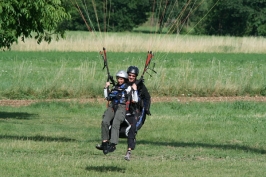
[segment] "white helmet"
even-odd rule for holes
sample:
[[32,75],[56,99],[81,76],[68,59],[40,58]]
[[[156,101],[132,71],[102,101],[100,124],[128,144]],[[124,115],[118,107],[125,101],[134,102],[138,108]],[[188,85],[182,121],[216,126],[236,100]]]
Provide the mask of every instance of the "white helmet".
[[121,70],[116,73],[116,77],[120,77],[126,79],[128,79],[128,75],[125,71]]

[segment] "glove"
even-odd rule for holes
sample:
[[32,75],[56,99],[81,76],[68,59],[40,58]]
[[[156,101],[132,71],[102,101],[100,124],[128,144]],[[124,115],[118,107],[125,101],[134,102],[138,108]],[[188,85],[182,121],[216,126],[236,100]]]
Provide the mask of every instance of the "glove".
[[151,116],[150,110],[145,110],[145,113],[150,116]]

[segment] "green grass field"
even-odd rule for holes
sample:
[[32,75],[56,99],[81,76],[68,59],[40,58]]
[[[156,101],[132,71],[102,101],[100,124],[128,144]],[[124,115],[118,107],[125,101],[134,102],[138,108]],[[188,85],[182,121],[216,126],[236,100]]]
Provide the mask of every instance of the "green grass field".
[[[0,100],[13,99],[27,99],[40,101],[28,106],[15,107],[11,106],[0,106],[0,176],[138,176],[185,176],[197,176],[201,177],[226,176],[238,177],[247,176],[266,176],[266,162],[265,158],[266,150],[265,132],[266,104],[262,102],[239,101],[214,103],[208,102],[182,102],[175,101],[164,103],[153,103],[151,107],[152,116],[148,117],[142,129],[137,134],[137,148],[133,152],[131,161],[125,161],[124,156],[127,145],[125,139],[121,139],[116,151],[106,155],[96,149],[95,145],[100,142],[101,132],[100,127],[102,115],[106,105],[98,102],[82,104],[74,101],[70,102],[60,102],[55,99],[64,98],[102,98],[107,75],[103,67],[103,61],[98,52],[103,47],[107,47],[108,62],[112,76],[119,70],[126,70],[129,65],[137,65],[142,72],[144,66],[147,51],[152,49],[155,53],[153,60],[157,74],[148,71],[152,76],[145,74],[145,83],[152,97],[158,96],[181,97],[238,96],[266,96],[266,70],[265,49],[266,43],[264,38],[248,37],[241,38],[231,37],[199,36],[179,36],[130,33],[101,33],[69,32],[66,40],[46,44],[36,45],[36,41],[27,39],[25,43],[20,42],[12,47],[12,51],[1,52],[0,59]],[[47,102],[47,98],[55,101]]]
[[148,117],[144,125],[137,135],[137,147],[133,152],[131,161],[124,161],[124,156],[126,149],[126,139],[121,139],[116,151],[112,153],[105,155],[94,147],[100,140],[100,130],[101,116],[105,108],[105,104],[94,103],[86,104],[79,104],[75,102],[66,103],[62,102],[38,103],[22,107],[16,107],[0,106],[0,176],[159,176],[211,176],[240,176],[266,176],[265,168],[266,162],[265,158],[266,150],[265,114],[266,104],[257,102],[239,102],[205,103],[190,102],[186,103],[171,102],[167,103],[154,103],[151,108],[152,116]]
[[[145,82],[150,92],[154,96],[244,96],[248,95],[253,96],[266,96],[266,65],[265,54],[244,54],[222,53],[155,53],[153,60],[157,74],[149,70],[147,71],[153,76],[145,75]],[[106,70],[102,70],[103,66],[103,61],[98,52],[24,52],[9,51],[1,53],[0,60],[0,99],[35,99],[58,98],[79,98],[102,97],[102,88],[105,84],[106,80]],[[125,53],[107,52],[110,74],[114,76],[118,70],[126,70],[129,65],[137,65],[142,73],[146,58],[146,52],[142,53]]]

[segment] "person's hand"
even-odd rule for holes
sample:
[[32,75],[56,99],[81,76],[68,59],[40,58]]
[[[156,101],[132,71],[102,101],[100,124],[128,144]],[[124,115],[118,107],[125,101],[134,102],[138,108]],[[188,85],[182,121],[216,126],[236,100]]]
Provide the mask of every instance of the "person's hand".
[[135,90],[137,90],[137,86],[134,82],[132,85],[132,89]]
[[145,113],[150,116],[151,116],[150,110],[147,110],[146,108]]
[[110,82],[106,82],[105,88],[109,87],[110,86]]

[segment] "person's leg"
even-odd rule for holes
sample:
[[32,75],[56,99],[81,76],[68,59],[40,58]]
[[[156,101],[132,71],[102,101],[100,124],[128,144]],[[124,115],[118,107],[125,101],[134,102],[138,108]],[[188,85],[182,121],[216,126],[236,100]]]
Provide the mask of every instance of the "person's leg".
[[135,149],[136,140],[135,135],[136,137],[136,121],[137,123],[135,116],[133,115],[129,117],[127,117],[127,119],[131,125],[131,127],[129,131],[127,140],[128,146],[127,151],[125,156],[125,160],[130,160],[131,153],[132,152],[130,151]]
[[131,156],[131,150],[127,150],[126,154],[124,158],[125,160],[129,161]]
[[113,152],[115,149],[115,145],[117,145],[119,140],[119,134],[120,124],[124,121],[126,114],[125,105],[118,105],[118,108],[115,113],[112,126],[111,131],[111,136],[110,143],[111,143],[110,147],[109,152]]
[[131,116],[126,119],[130,122],[128,123],[130,123],[131,127],[128,133],[128,137],[127,139],[128,145],[128,149],[130,150],[134,150],[135,146],[136,141],[135,143],[136,128],[136,119],[134,115]]
[[[114,112],[112,108],[110,107],[108,107],[106,111],[104,113],[101,126],[102,145],[102,149],[104,154],[107,154],[108,152],[108,148],[109,132],[109,128],[111,120],[114,118]],[[97,149],[97,146],[96,147]]]

